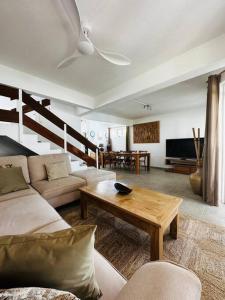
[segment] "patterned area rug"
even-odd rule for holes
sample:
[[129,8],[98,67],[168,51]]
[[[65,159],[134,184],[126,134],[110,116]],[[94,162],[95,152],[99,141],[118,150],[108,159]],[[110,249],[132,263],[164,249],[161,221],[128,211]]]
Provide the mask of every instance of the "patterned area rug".
[[[225,228],[217,226],[191,218],[192,217],[180,215],[179,232],[179,236],[177,240],[173,240],[166,234],[164,238],[164,259],[173,261],[182,265],[194,271],[199,277],[202,283],[203,288],[202,299],[207,300],[225,300]],[[128,280],[136,270],[150,259],[150,239],[147,234],[101,210],[89,205],[89,215],[87,220],[81,220],[79,206],[73,206],[64,207],[58,211],[64,219],[72,226],[80,224],[97,224],[96,241],[96,249],[106,257]]]

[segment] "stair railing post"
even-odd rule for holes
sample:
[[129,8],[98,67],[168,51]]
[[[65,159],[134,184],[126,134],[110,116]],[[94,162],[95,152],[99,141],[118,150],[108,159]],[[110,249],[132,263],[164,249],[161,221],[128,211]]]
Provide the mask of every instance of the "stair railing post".
[[[38,120],[39,124],[43,123],[41,121],[42,117],[41,119],[41,114],[38,114]],[[40,100],[40,104],[42,105],[42,100]]]
[[64,124],[64,152],[67,153],[67,124]]
[[19,89],[19,93],[18,106],[19,117],[18,132],[18,137],[19,143],[23,144],[23,109],[22,105],[23,107],[22,94],[22,89]]
[[99,169],[99,150],[100,149],[96,148],[96,168]]

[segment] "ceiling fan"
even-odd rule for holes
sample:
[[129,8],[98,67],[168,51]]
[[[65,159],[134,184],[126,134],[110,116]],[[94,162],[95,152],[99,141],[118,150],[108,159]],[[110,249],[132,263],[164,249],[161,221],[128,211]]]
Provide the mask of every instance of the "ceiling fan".
[[120,66],[125,66],[131,64],[131,60],[124,55],[114,52],[101,50],[95,46],[92,42],[90,38],[91,31],[91,27],[86,24],[81,23],[79,12],[76,4],[75,0],[60,0],[61,3],[70,22],[70,24],[74,33],[78,30],[79,40],[77,47],[73,54],[63,60],[57,65],[57,69],[61,69],[66,67],[72,64],[75,60],[84,55],[92,55],[96,54],[105,60],[113,64]]

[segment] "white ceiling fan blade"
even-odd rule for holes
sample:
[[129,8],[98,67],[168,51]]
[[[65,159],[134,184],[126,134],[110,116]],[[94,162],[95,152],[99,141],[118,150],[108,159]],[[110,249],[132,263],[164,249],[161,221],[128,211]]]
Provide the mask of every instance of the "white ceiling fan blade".
[[79,11],[77,6],[75,0],[60,0],[62,6],[68,18],[73,31],[80,37],[81,29],[81,23]]
[[99,50],[99,49],[95,47],[96,50],[99,55],[103,58],[111,63],[115,64],[116,65],[124,66],[129,65],[131,64],[131,60],[127,57],[121,54],[115,52],[105,51]]
[[74,54],[66,58],[57,65],[57,69],[61,69],[65,68],[73,63],[77,58],[81,56],[81,55],[77,50]]

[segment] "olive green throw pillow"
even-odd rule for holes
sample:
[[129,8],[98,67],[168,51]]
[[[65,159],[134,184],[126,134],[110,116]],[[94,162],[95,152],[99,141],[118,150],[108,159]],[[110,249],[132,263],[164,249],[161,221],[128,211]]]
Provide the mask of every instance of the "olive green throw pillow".
[[20,167],[1,167],[0,170],[0,195],[6,194],[11,192],[15,192],[15,191],[27,189],[29,188],[25,180],[23,175],[22,168]]
[[97,299],[102,295],[95,279],[94,260],[94,234],[97,226],[88,225],[84,225],[51,233],[43,233],[8,236],[4,236],[0,237],[0,288],[9,288],[34,286],[41,287],[50,288],[67,291],[72,293],[83,300],[90,300]]
[[68,168],[66,162],[62,161],[63,162],[59,162],[49,163],[45,165],[48,179],[50,181],[61,178],[64,178],[69,176]]

